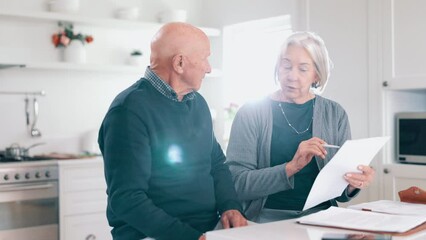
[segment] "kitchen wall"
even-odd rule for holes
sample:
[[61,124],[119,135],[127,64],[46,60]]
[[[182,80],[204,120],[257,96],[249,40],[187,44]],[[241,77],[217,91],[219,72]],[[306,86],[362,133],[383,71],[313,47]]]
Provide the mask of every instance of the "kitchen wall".
[[[224,0],[216,1],[206,1],[206,9],[212,9],[206,14],[205,24],[218,27],[246,21],[288,14],[292,14],[292,24],[296,30],[309,30],[318,33],[325,41],[335,66],[332,71],[330,80],[323,95],[332,99],[343,105],[349,114],[353,134],[353,138],[368,137],[368,75],[367,34],[368,30],[367,19],[367,1],[361,1],[353,0],[349,1],[329,0],[311,1],[307,0],[299,1],[270,1],[266,4],[261,1],[251,1],[235,0],[231,2]],[[218,43],[217,50],[222,46]]]
[[[368,114],[368,32],[368,0],[322,0],[318,1],[274,0],[266,1],[244,0],[205,0],[201,1],[193,0],[180,1],[166,0],[161,1],[147,0],[141,1],[81,0],[81,14],[97,17],[111,17],[115,8],[137,5],[141,10],[141,19],[147,21],[155,21],[157,13],[165,9],[178,8],[188,9],[188,21],[197,25],[221,28],[229,24],[281,15],[290,14],[296,30],[309,30],[314,31],[323,36],[335,65],[331,78],[324,95],[339,102],[348,112],[352,128],[353,138],[369,137]],[[44,136],[37,139],[31,138],[25,125],[24,106],[24,96],[0,95],[0,150],[14,142],[26,145],[37,142],[44,142],[48,144],[36,148],[32,152],[65,151],[75,152],[80,150],[81,140],[87,132],[96,131],[111,101],[116,94],[141,77],[145,69],[141,67],[140,73],[126,73],[102,71],[80,71],[13,69],[0,70],[0,91],[31,91],[46,90],[47,96],[39,97],[40,107],[40,117],[37,125]],[[59,61],[61,52],[54,48],[50,41],[50,35],[58,29],[53,22],[28,21],[5,18],[0,18],[0,60]],[[75,25],[84,33],[93,34],[95,42],[87,46],[89,63],[123,64],[131,48],[141,48],[147,57],[149,53],[149,40],[154,32],[148,30],[116,29],[112,28]],[[212,108],[217,110],[216,132],[221,136],[223,115],[221,111],[225,105],[220,97],[224,79],[218,78],[206,78],[201,90]],[[32,10],[40,10],[45,8],[45,0],[20,0],[14,1],[0,0],[0,9],[9,8]],[[212,65],[221,68],[221,57],[222,43],[220,38],[212,39]]]
[[[44,90],[47,96],[37,97],[39,104],[40,114],[37,126],[42,134],[42,138],[31,138],[28,129],[25,124],[24,101],[25,96],[15,95],[0,95],[0,150],[15,142],[25,146],[39,142],[47,143],[33,149],[29,153],[66,152],[76,153],[82,150],[83,139],[87,136],[93,140],[93,132],[97,131],[110,103],[116,94],[140,78],[145,71],[145,67],[140,67],[140,72],[131,73],[110,71],[106,68],[98,71],[81,71],[66,70],[13,68],[0,70],[0,91],[21,91],[28,92]],[[55,49],[51,41],[51,35],[59,29],[54,21],[0,17],[0,62],[30,62],[34,63],[55,62],[60,62],[62,49]],[[86,45],[88,64],[125,65],[131,49],[140,48],[144,53],[146,65],[149,60],[149,41],[156,30],[146,29],[125,29],[106,26],[95,26],[74,24],[76,32],[93,35],[94,42]],[[81,0],[79,14],[96,18],[114,17],[114,11],[119,8],[136,6],[140,8],[140,17],[141,21],[157,22],[157,14],[162,11],[172,9],[186,9],[188,13],[188,21],[195,24],[200,22],[201,14],[199,1],[193,0],[172,1],[136,0]],[[0,0],[0,10],[32,11],[37,12],[47,10],[47,0],[18,0],[14,1]],[[97,144],[92,140],[92,145]]]
[[[350,0],[318,0],[314,1],[310,0],[264,1],[253,1],[237,0],[231,1],[223,0],[209,1],[205,0],[206,9],[212,9],[206,14],[205,24],[219,27],[240,22],[288,14],[292,15],[292,24],[295,30],[309,30],[318,33],[324,40],[328,48],[330,56],[333,61],[334,65],[328,85],[323,95],[340,103],[348,113],[354,139],[369,137],[369,115],[368,82],[376,80],[368,78],[368,22],[368,1]],[[369,191],[364,191],[355,201],[360,202],[377,198],[378,178]],[[226,106],[223,102],[216,100],[210,104],[217,106]],[[222,80],[218,80],[217,84],[222,86],[226,83]],[[216,48],[221,49],[221,44],[216,44]]]

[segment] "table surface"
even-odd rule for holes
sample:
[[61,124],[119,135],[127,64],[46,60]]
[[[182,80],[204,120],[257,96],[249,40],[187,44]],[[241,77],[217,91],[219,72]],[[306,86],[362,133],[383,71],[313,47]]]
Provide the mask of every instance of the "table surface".
[[[362,232],[342,229],[323,227],[304,225],[296,223],[295,219],[287,220],[261,224],[256,224],[245,227],[212,231],[206,233],[207,240],[284,240],[321,240],[324,234],[335,233],[351,233],[362,234]],[[407,236],[392,236],[392,240],[426,240],[426,230],[424,230]]]

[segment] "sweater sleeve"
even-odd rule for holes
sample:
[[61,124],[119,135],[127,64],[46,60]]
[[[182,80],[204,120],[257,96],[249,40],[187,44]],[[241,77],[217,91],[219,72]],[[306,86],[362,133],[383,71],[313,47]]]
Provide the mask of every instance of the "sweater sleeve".
[[147,194],[151,173],[151,153],[147,130],[142,120],[130,111],[123,108],[115,108],[110,111],[104,121],[100,134],[103,140],[100,144],[103,151],[109,205],[109,209],[118,221],[124,222],[145,235],[157,239],[186,239],[197,240],[202,233],[168,214],[162,209],[156,206]]
[[225,157],[221,148],[215,137],[213,136],[212,162],[212,166],[211,175],[213,176],[215,189],[215,196],[218,210],[220,214],[228,210],[239,210],[242,214],[242,208],[238,200],[237,196],[232,180],[231,174],[227,165],[224,164],[225,160]]
[[[261,121],[263,112],[260,113],[257,109],[249,105],[245,105],[238,111],[232,124],[230,140],[227,150],[227,163],[230,168],[236,188],[237,193],[239,198],[244,201],[257,199],[265,197],[271,194],[293,188],[293,177],[289,178],[286,174],[285,168],[285,164],[278,165],[273,167],[269,167],[269,158],[263,161],[259,158],[268,158],[261,154],[267,151],[270,147],[267,142],[268,134],[264,133],[271,127]],[[267,161],[268,165],[260,164]]]

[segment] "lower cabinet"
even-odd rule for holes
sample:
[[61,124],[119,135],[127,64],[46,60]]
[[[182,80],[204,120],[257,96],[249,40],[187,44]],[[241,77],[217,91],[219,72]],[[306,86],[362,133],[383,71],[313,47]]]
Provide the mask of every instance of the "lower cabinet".
[[102,158],[92,158],[94,159],[70,160],[63,160],[58,162],[59,170],[59,216],[60,240],[105,240],[112,239],[110,232],[111,229],[108,224],[106,217],[106,207],[107,203],[106,186],[103,169],[103,163]]
[[64,232],[64,239],[87,240],[98,240],[111,239],[110,228],[107,221],[104,213],[100,213],[96,214],[83,214],[72,216],[65,216],[64,221],[65,228],[63,228]]
[[385,199],[400,201],[399,197],[398,192],[406,189],[412,186],[416,186],[425,190],[426,190],[426,165],[400,164],[388,164],[383,167],[384,175],[383,173],[384,185],[384,191]]

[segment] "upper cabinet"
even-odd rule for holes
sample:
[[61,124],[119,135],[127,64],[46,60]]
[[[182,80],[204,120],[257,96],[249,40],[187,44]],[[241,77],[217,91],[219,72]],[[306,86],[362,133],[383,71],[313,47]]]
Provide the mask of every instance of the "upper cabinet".
[[382,173],[383,187],[380,191],[385,199],[398,200],[397,193],[411,186],[426,187],[424,175],[425,166],[398,163],[396,155],[396,114],[400,112],[426,112],[426,71],[424,57],[426,53],[426,32],[422,30],[426,21],[426,16],[423,11],[426,7],[426,2],[421,0],[377,0],[375,11],[371,11],[371,19],[377,19],[376,31],[371,31],[372,35],[377,34],[377,42],[372,36],[370,52],[377,52],[377,69],[371,69],[373,77],[376,73],[378,82],[369,85],[373,87],[370,103],[372,107],[370,121],[372,134],[391,136],[391,140],[383,152]]
[[426,2],[421,0],[380,0],[380,5],[378,9],[382,10],[381,33],[381,40],[382,54],[378,56],[378,66],[382,65],[381,81],[382,87],[382,98],[376,100],[382,100],[380,109],[383,113],[383,118],[381,122],[384,130],[383,135],[388,135],[393,137],[385,158],[385,163],[392,163],[396,162],[395,151],[395,114],[399,112],[421,112],[426,111],[426,70],[424,60],[424,56],[426,56],[426,32],[421,30],[426,20],[426,16],[422,12],[426,7]]
[[426,31],[423,31],[426,20],[426,15],[423,13],[426,8],[426,1],[420,0],[382,0],[383,18],[383,70],[384,86],[388,89],[426,89],[426,71],[424,57],[426,54]]

